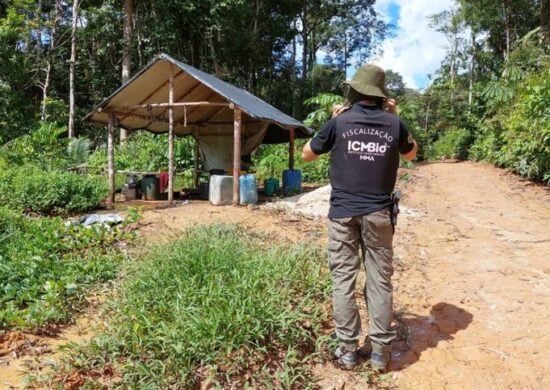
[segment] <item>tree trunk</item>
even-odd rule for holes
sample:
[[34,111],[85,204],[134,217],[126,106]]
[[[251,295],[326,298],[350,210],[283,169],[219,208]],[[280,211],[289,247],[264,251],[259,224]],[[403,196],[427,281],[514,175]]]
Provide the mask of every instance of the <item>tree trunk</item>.
[[347,78],[348,55],[348,51],[347,34],[347,30],[345,26],[344,28],[344,46],[343,50],[344,60],[343,69],[344,77]]
[[52,59],[48,58],[46,66],[45,73],[46,73],[44,82],[42,86],[42,93],[41,112],[41,116],[40,114],[41,121],[45,121],[47,118],[47,107],[48,91],[50,83],[51,65],[51,60]]
[[213,40],[213,33],[212,30],[209,34],[208,39],[209,46],[214,69],[216,76],[216,77],[221,78],[221,68],[218,61],[217,57]]
[[505,60],[509,58],[508,57],[510,52],[511,41],[510,43],[510,22],[508,13],[507,2],[505,1],[504,0],[502,4],[503,8],[504,15],[505,33],[506,40],[505,55]]
[[41,56],[42,52],[42,2],[43,1],[39,0],[37,5],[36,14],[36,39],[37,39],[36,46],[36,52],[37,60],[39,60]]
[[75,85],[74,80],[75,74],[76,52],[76,40],[79,0],[73,0],[72,16],[71,39],[71,54],[70,58],[69,81],[69,113],[68,134],[69,138],[75,137]]
[[[122,70],[122,84],[126,83],[130,79],[131,69],[131,62],[132,64],[131,55],[132,46],[133,24],[134,0],[124,0],[123,32],[123,47]],[[121,128],[120,131],[120,143],[124,143],[126,141],[128,134],[126,130]]]
[[303,13],[302,18],[302,33],[301,31],[302,39],[302,79],[305,80],[307,76],[308,64],[308,53],[309,49],[308,42],[309,44],[308,35],[309,33],[307,25],[308,21],[307,16],[307,5],[304,5]]
[[454,104],[453,106],[454,98],[454,90],[456,74],[456,63],[457,41],[457,36],[453,33],[451,38],[450,69],[450,95],[451,111],[454,112]]
[[468,100],[468,104],[470,111],[473,101],[473,86],[475,66],[476,48],[476,34],[473,29],[471,32],[471,57],[469,69],[469,85]]
[[58,24],[62,17],[62,5],[60,0],[55,0],[55,14],[53,22],[51,26],[50,33],[50,46],[48,54],[46,67],[45,72],[45,80],[42,86],[41,118],[41,121],[45,121],[47,118],[47,105],[48,93],[51,79],[52,61],[53,52],[55,48],[56,41],[57,35],[57,28]]
[[548,0],[541,0],[541,26],[543,37],[544,38],[546,43],[550,45],[550,1]]
[[[296,83],[297,61],[297,49],[296,34],[292,40],[292,64],[293,64],[291,80],[292,80],[292,117],[296,117],[297,90]],[[296,21],[294,21],[293,26],[295,31],[297,31]]]

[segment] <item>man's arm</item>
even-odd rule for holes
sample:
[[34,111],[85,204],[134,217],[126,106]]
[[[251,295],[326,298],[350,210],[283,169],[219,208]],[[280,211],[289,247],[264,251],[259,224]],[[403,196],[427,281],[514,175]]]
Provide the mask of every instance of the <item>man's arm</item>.
[[409,161],[413,160],[416,156],[418,147],[416,142],[413,138],[413,143],[414,145],[410,152],[409,152],[405,154],[401,154],[401,157],[407,161]]
[[315,160],[320,156],[313,152],[310,145],[311,141],[312,140],[308,140],[308,141],[304,146],[302,152],[302,157],[303,161],[308,162],[310,162]]

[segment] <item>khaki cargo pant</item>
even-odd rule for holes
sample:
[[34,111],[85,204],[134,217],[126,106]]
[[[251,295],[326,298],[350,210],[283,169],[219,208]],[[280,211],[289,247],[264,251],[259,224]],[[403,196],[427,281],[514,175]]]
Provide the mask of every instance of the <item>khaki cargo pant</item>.
[[332,274],[333,292],[333,317],[338,338],[345,348],[349,350],[355,350],[361,335],[361,322],[355,296],[356,281],[360,267],[359,249],[361,250],[366,272],[366,283],[364,289],[364,293],[368,310],[369,322],[369,336],[371,341],[378,344],[389,345],[395,337],[395,331],[391,330],[393,298],[393,288],[391,282],[391,277],[394,271],[392,263],[393,253],[392,243],[393,237],[393,229],[391,225],[389,209],[385,209],[365,215],[348,218],[329,219],[329,240],[328,244],[329,256],[329,266]]

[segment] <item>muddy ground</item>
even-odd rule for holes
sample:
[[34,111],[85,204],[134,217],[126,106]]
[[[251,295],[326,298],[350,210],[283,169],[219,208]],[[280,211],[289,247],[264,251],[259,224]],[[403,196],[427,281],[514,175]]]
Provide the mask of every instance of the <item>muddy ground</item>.
[[[395,343],[391,373],[383,378],[383,383],[406,389],[537,389],[550,388],[550,337],[547,332],[548,326],[550,255],[550,190],[530,183],[489,165],[464,162],[421,164],[413,171],[409,181],[399,183],[405,197],[395,238],[396,272],[394,277],[396,325],[400,331],[400,340]],[[204,202],[192,202],[169,208],[145,211],[140,226],[141,234],[150,241],[168,241],[180,234],[181,229],[198,224],[218,221],[239,223],[285,240],[326,242],[326,226],[320,210],[327,207],[325,195],[320,192],[306,194],[272,210],[261,207],[213,207]],[[54,339],[25,335],[33,344],[0,356],[0,389],[21,387],[20,372],[25,371],[26,361],[37,367],[60,355],[54,353],[66,340],[81,341],[90,338],[90,321],[79,320],[77,325],[64,330]],[[364,372],[344,372],[327,363],[313,367],[322,389],[363,389],[369,387]],[[299,209],[306,217],[294,216],[289,209]],[[364,330],[368,320],[363,309]],[[363,298],[358,290],[359,303]]]

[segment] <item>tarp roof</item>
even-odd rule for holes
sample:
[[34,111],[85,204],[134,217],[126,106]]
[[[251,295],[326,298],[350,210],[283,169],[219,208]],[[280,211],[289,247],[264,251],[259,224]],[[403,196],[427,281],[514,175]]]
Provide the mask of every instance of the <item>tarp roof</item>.
[[[313,132],[302,123],[279,110],[245,90],[237,87],[189,65],[176,60],[165,54],[160,54],[138,73],[95,108],[85,119],[106,127],[109,120],[109,112],[115,112],[117,119],[117,125],[128,130],[146,130],[156,133],[164,133],[168,131],[168,109],[164,107],[128,109],[128,106],[168,103],[170,67],[174,65],[174,102],[191,102],[206,101],[216,103],[232,103],[240,108],[243,113],[242,118],[244,130],[255,131],[269,124],[263,143],[280,143],[289,141],[289,129],[294,128],[296,138],[309,138]],[[189,106],[174,108],[174,132],[178,135],[191,135],[197,130],[202,134],[223,134],[232,132],[233,124],[233,110],[226,106]]]

